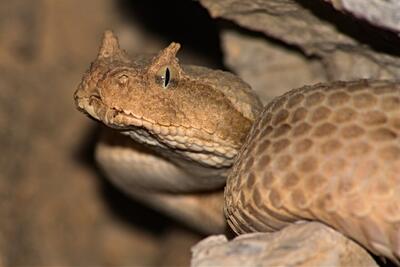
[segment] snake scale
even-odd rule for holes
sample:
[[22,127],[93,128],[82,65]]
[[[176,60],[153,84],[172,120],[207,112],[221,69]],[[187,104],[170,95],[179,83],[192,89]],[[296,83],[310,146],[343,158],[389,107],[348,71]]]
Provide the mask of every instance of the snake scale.
[[[156,55],[137,55],[131,59],[119,46],[117,39],[111,31],[106,31],[97,58],[86,73],[74,95],[78,109],[116,131],[104,135],[96,151],[97,160],[111,179],[124,190],[150,204],[209,232],[220,231],[227,222],[237,234],[259,231],[275,231],[298,221],[316,220],[325,223],[353,239],[375,254],[387,257],[397,262],[400,256],[400,86],[395,81],[381,81],[363,80],[347,82],[333,82],[294,89],[276,98],[264,107],[246,83],[230,73],[201,67],[179,64],[176,54],[181,46],[174,42]],[[226,182],[224,195],[222,189]]]

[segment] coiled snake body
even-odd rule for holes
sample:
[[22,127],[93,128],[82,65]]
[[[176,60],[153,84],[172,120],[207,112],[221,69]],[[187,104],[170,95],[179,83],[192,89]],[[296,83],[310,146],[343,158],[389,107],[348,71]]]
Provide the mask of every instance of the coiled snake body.
[[[337,82],[307,86],[293,90],[273,100],[264,109],[246,83],[230,73],[194,66],[180,65],[175,56],[180,46],[175,42],[155,56],[139,55],[130,60],[119,46],[116,37],[107,30],[97,58],[85,75],[74,96],[78,109],[123,134],[107,133],[97,148],[96,157],[109,177],[124,190],[150,204],[184,220],[205,231],[218,232],[224,228],[225,220],[222,214],[222,206],[229,226],[237,233],[278,230],[293,222],[304,220],[319,220],[355,240],[374,253],[397,261],[400,257],[400,87],[397,83],[388,81],[371,81]],[[226,180],[224,205],[222,189]]]

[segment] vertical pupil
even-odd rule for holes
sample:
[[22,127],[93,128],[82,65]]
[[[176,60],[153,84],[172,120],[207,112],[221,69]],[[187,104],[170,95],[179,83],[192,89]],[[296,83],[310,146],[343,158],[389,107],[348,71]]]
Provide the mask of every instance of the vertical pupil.
[[164,80],[164,87],[167,87],[170,81],[170,72],[169,68],[166,68]]

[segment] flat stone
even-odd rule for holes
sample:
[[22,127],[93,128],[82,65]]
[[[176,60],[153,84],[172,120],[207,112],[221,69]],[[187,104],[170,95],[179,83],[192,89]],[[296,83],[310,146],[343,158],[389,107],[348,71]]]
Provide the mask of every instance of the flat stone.
[[201,241],[192,248],[192,258],[191,267],[216,266],[328,266],[378,266],[366,250],[351,240],[347,238],[338,232],[320,223],[315,222],[294,224],[277,232],[269,233],[252,233],[239,236],[229,242],[226,237],[222,235],[211,236]]

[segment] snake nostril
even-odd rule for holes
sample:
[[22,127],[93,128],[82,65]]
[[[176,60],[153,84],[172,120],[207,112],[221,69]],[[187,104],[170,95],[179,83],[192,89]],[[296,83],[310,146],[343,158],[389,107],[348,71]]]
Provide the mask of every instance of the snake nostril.
[[123,87],[127,85],[129,81],[129,77],[125,74],[120,74],[122,75],[118,76],[117,81],[119,86]]
[[96,91],[90,95],[89,100],[90,105],[92,102],[101,100],[101,98],[100,94]]

